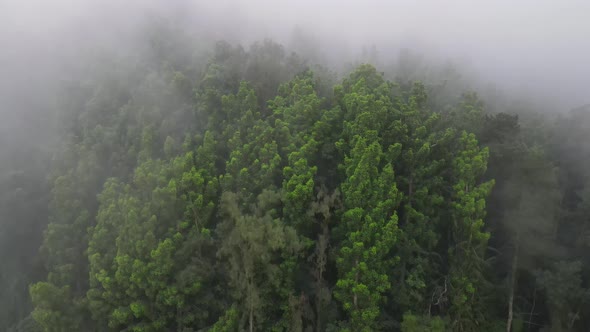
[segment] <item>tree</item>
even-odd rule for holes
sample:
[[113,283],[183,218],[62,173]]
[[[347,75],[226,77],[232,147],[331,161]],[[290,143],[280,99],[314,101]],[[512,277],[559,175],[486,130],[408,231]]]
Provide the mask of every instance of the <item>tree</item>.
[[451,209],[451,225],[450,229],[454,247],[449,250],[450,276],[451,291],[450,296],[451,313],[453,328],[460,331],[476,329],[485,319],[485,310],[481,302],[485,289],[485,277],[483,273],[485,264],[484,256],[486,251],[489,234],[484,230],[485,200],[493,186],[494,182],[490,181],[478,184],[486,169],[488,154],[487,148],[480,149],[474,135],[463,132],[458,143],[460,147],[453,161],[453,174],[454,182]]
[[[389,255],[397,239],[397,216],[395,212],[400,199],[394,180],[393,170],[390,163],[395,159],[394,155],[384,156],[380,145],[357,135],[355,145],[344,165],[347,178],[342,186],[342,191],[344,210],[338,232],[345,234],[338,253],[337,264],[339,275],[335,293],[336,298],[341,302],[344,309],[350,316],[349,329],[353,331],[368,331],[377,327],[376,321],[380,314],[380,305],[383,295],[391,286],[387,272],[395,263],[397,258]],[[384,166],[379,166],[383,164],[382,159],[386,162]]]
[[439,272],[443,264],[440,254],[436,250],[445,227],[441,223],[445,216],[445,198],[447,194],[448,179],[443,176],[448,168],[452,144],[455,139],[455,131],[441,125],[444,120],[440,114],[427,110],[427,97],[424,85],[416,83],[408,93],[407,98],[397,98],[397,107],[391,124],[384,134],[384,138],[401,144],[400,158],[394,164],[397,177],[397,185],[404,194],[400,210],[400,237],[396,248],[401,259],[394,273],[400,285],[392,294],[393,300],[400,311],[430,312],[433,306],[443,306],[443,299],[433,299],[433,294],[444,288],[444,281]]
[[275,308],[271,307],[269,298],[280,286],[280,266],[274,262],[281,256],[281,251],[286,251],[295,256],[299,247],[291,247],[292,243],[298,243],[293,238],[297,236],[292,228],[282,225],[277,216],[276,206],[280,201],[280,196],[275,192],[265,191],[258,196],[257,203],[253,210],[253,214],[244,214],[240,208],[237,195],[233,193],[224,193],[220,204],[220,211],[223,221],[218,227],[218,232],[225,235],[218,252],[219,257],[227,261],[228,276],[238,315],[234,315],[237,325],[241,328],[246,327],[250,331],[260,330],[270,327],[268,320]]
[[537,281],[547,295],[551,325],[551,331],[571,331],[580,317],[581,306],[590,299],[590,290],[582,286],[581,274],[581,266],[580,262],[556,262],[551,269],[537,272]]

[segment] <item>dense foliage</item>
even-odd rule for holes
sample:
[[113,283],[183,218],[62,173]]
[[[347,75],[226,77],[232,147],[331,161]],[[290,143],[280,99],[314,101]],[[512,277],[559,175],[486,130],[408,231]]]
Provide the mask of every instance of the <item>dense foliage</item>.
[[0,252],[4,265],[0,280],[0,329],[11,331],[405,331],[582,331],[590,329],[588,273],[590,191],[589,152],[587,142],[590,110],[581,108],[556,120],[526,111],[505,109],[488,112],[477,94],[414,81],[408,63],[393,67],[400,72],[381,73],[370,64],[359,65],[338,82],[326,69],[308,64],[302,58],[267,40],[247,49],[220,42],[208,53],[164,33],[154,36],[149,56],[110,58],[89,71],[83,80],[67,84],[60,105],[60,142],[53,150],[52,163],[46,153],[27,149],[0,170]]

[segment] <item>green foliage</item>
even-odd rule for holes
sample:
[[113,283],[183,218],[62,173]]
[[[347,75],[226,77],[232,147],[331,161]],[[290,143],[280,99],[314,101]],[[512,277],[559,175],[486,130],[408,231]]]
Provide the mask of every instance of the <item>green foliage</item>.
[[261,329],[268,324],[268,317],[278,308],[270,306],[272,295],[280,286],[280,267],[273,263],[284,251],[291,255],[296,255],[299,248],[294,230],[288,226],[283,225],[277,217],[276,205],[280,200],[280,196],[276,193],[269,191],[265,191],[259,195],[252,215],[244,215],[239,206],[237,194],[225,193],[221,196],[220,211],[224,221],[219,225],[218,231],[224,235],[218,255],[227,261],[229,284],[232,290],[242,326],[247,325],[251,329]]
[[39,282],[31,287],[31,296],[35,309],[32,314],[36,322],[42,327],[44,331],[51,332],[78,330],[83,328],[82,321],[84,317],[83,308],[80,303],[73,303],[72,295],[68,286],[59,288],[50,283],[44,282]]
[[379,314],[379,305],[383,293],[391,287],[386,271],[395,264],[396,258],[387,258],[397,238],[397,217],[395,210],[399,199],[397,189],[393,180],[393,171],[391,166],[378,170],[382,153],[379,143],[368,144],[363,138],[358,138],[355,146],[345,164],[348,180],[342,185],[343,202],[345,210],[343,214],[342,226],[347,235],[342,244],[337,261],[340,277],[337,283],[336,298],[342,302],[344,309],[351,314],[351,326],[352,330],[370,329]]
[[397,216],[396,211],[401,197],[396,186],[392,164],[397,156],[398,146],[392,146],[384,151],[376,138],[380,129],[373,127],[380,122],[375,121],[379,114],[387,112],[385,94],[379,99],[370,89],[375,88],[380,95],[385,93],[386,85],[370,66],[363,66],[350,76],[349,80],[358,79],[358,83],[352,85],[350,81],[344,81],[342,99],[346,112],[345,118],[350,119],[344,123],[344,134],[349,136],[348,142],[340,141],[339,146],[345,155],[344,165],[345,179],[341,185],[343,201],[343,211],[341,223],[338,227],[338,232],[343,235],[336,262],[339,277],[336,285],[335,296],[340,302],[350,318],[348,329],[355,331],[368,331],[375,328],[384,294],[391,286],[387,271],[394,266],[398,258],[390,254],[398,238]]
[[231,307],[231,308],[227,310],[223,316],[217,321],[209,331],[212,332],[230,332],[235,331],[240,329],[238,328],[239,322],[238,311],[235,307]]
[[406,101],[399,98],[392,122],[385,134],[384,138],[401,145],[400,157],[394,165],[396,169],[398,186],[404,194],[400,210],[400,239],[396,248],[400,254],[400,263],[396,269],[395,274],[400,286],[393,295],[395,303],[404,310],[424,311],[432,304],[432,294],[445,287],[439,283],[440,277],[436,272],[442,263],[439,254],[435,250],[440,238],[440,234],[444,232],[444,226],[440,223],[446,216],[445,196],[447,196],[448,179],[443,178],[444,170],[449,167],[448,163],[450,146],[455,138],[455,133],[452,129],[441,127],[441,115],[428,111],[425,107],[426,97],[423,84],[415,84],[410,92]]
[[474,135],[463,132],[459,142],[463,148],[453,161],[453,170],[456,183],[453,187],[452,220],[451,233],[456,247],[449,251],[451,293],[450,298],[452,318],[457,330],[461,331],[465,330],[469,331],[477,329],[477,325],[483,323],[485,316],[485,309],[480,302],[483,294],[485,281],[483,272],[485,264],[484,257],[490,233],[484,231],[485,201],[493,185],[493,180],[478,184],[486,169],[488,150],[479,148]]
[[203,291],[204,286],[214,274],[205,268],[211,264],[207,250],[212,244],[209,228],[214,206],[214,198],[218,189],[217,183],[207,170],[207,149],[212,143],[207,137],[196,153],[203,168],[198,172],[192,164],[192,153],[173,159],[168,164],[156,161],[148,161],[137,168],[132,185],[123,186],[114,180],[109,180],[99,198],[101,206],[97,216],[97,225],[93,230],[89,248],[91,275],[91,287],[88,292],[89,304],[95,318],[100,321],[107,321],[110,328],[115,329],[125,326],[135,326],[147,330],[157,330],[164,326],[174,325],[180,328],[192,326],[206,326],[210,320],[209,311],[214,311],[216,307],[213,303],[204,304],[215,294]]
[[[10,204],[15,206],[14,222],[0,225],[0,251],[10,273],[0,274],[0,306],[5,307],[29,285],[32,305],[23,299],[1,317],[16,316],[0,327],[20,331],[407,331],[489,331],[506,330],[507,278],[514,275],[513,331],[543,324],[562,330],[583,330],[588,327],[587,272],[581,264],[563,263],[548,269],[543,257],[557,258],[573,252],[586,261],[590,193],[587,170],[579,166],[573,142],[584,138],[583,127],[564,119],[557,123],[573,132],[560,137],[537,133],[539,126],[505,113],[490,114],[476,93],[462,93],[428,82],[410,82],[424,74],[421,62],[403,55],[397,83],[369,64],[360,65],[335,87],[324,71],[311,71],[299,57],[268,40],[246,49],[220,41],[212,50],[207,63],[200,54],[193,60],[191,48],[166,51],[168,46],[182,47],[182,36],[166,38],[167,29],[153,31],[153,55],[130,65],[125,58],[103,64],[64,99],[63,134],[47,186],[31,184],[22,188],[0,177],[2,217]],[[31,215],[46,214],[49,225],[38,226],[38,248],[41,228],[45,229],[41,253],[45,271],[31,259],[21,264],[8,254],[23,237],[10,238],[19,223],[25,224]],[[38,170],[15,178],[39,182],[46,174]],[[556,154],[567,156],[557,170]],[[568,149],[556,148],[562,138]],[[584,115],[572,116],[583,123]],[[6,292],[12,284],[19,290]]]
[[541,288],[546,292],[549,307],[551,315],[550,319],[552,331],[568,331],[572,330],[578,320],[580,320],[580,311],[583,305],[590,300],[590,289],[582,287],[581,270],[582,267],[580,262],[557,262],[550,270],[540,271],[537,274],[537,281]]
[[447,331],[446,324],[445,320],[438,316],[434,317],[421,316],[417,316],[410,313],[406,313],[403,317],[403,320],[401,324],[401,332],[443,332]]

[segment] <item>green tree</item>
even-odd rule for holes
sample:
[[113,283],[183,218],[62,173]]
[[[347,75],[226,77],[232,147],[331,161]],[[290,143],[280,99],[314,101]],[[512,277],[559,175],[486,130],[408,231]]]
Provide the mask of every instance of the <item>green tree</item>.
[[458,143],[460,148],[453,161],[453,174],[454,180],[451,210],[451,231],[454,247],[449,250],[450,276],[450,310],[454,330],[467,331],[477,330],[486,319],[484,303],[482,301],[486,282],[484,273],[485,263],[485,254],[490,233],[485,232],[483,219],[485,215],[485,200],[493,186],[494,182],[490,181],[482,183],[479,182],[487,167],[488,148],[479,148],[474,135],[463,132]]
[[241,329],[246,328],[250,331],[269,329],[273,324],[269,319],[277,308],[273,308],[270,299],[281,285],[280,274],[281,270],[279,264],[273,263],[282,256],[282,252],[287,252],[291,255],[296,255],[300,248],[291,246],[296,242],[296,232],[290,227],[283,225],[279,217],[277,207],[280,202],[280,195],[271,191],[265,191],[259,195],[252,214],[243,213],[239,206],[237,194],[232,193],[223,193],[220,205],[220,211],[223,221],[219,225],[217,231],[224,235],[218,254],[227,264],[229,282],[239,315],[231,315],[240,321],[236,322]]
[[344,211],[339,231],[345,234],[338,253],[337,263],[339,274],[335,296],[341,302],[344,309],[350,316],[349,329],[356,331],[368,331],[377,327],[377,320],[380,314],[380,306],[384,294],[391,286],[387,271],[393,267],[398,258],[390,255],[398,235],[396,210],[400,197],[395,184],[393,170],[390,163],[395,159],[394,155],[387,156],[381,150],[381,146],[376,142],[369,143],[368,139],[356,136],[356,144],[345,161],[347,179],[342,185],[342,192]]
[[547,295],[551,326],[551,331],[572,331],[577,321],[580,320],[581,309],[583,304],[590,300],[590,290],[582,286],[581,273],[581,262],[565,262],[561,261],[554,264],[551,269],[537,272],[537,281]]

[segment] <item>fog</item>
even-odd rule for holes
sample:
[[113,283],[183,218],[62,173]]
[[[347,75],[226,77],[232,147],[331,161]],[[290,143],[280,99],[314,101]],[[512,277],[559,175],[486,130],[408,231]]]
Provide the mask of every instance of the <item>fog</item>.
[[532,98],[543,99],[543,103],[549,103],[559,111],[589,102],[587,84],[590,73],[590,46],[588,40],[590,4],[584,1],[519,1],[517,5],[511,1],[478,2],[466,1],[388,1],[384,0],[352,1],[321,0],[283,1],[259,0],[246,1],[228,0],[206,1],[63,1],[5,1],[0,4],[0,36],[3,50],[0,56],[2,75],[0,81],[3,100],[20,95],[22,79],[46,87],[55,83],[55,78],[65,66],[83,62],[86,49],[131,49],[145,18],[158,15],[187,23],[194,31],[213,39],[224,39],[245,44],[265,38],[271,38],[289,46],[295,30],[301,32],[330,63],[352,60],[363,48],[375,46],[382,61],[395,58],[401,48],[409,48],[431,59],[451,59],[460,67],[472,69],[482,80],[499,86],[502,90],[528,94]]
[[0,126],[0,165],[9,169],[27,161],[30,151],[40,147],[51,150],[46,143],[55,138],[58,119],[55,115],[61,86],[70,80],[81,80],[100,55],[140,55],[150,47],[146,32],[156,18],[172,22],[198,44],[222,40],[247,46],[256,41],[272,39],[301,54],[311,62],[317,62],[341,74],[361,61],[372,61],[381,70],[394,68],[402,50],[411,50],[410,56],[422,60],[425,66],[452,63],[462,76],[464,87],[483,93],[498,92],[505,97],[527,102],[539,112],[561,113],[590,102],[587,83],[590,76],[590,45],[587,34],[590,29],[590,3],[583,1],[519,1],[517,5],[510,1],[479,2],[465,1],[395,1],[377,0],[357,1],[317,0],[283,1],[261,0],[173,1],[137,0],[121,2],[113,0],[57,1],[5,1],[0,2]]
[[[497,181],[488,203],[485,221],[497,253],[493,274],[495,286],[504,287],[504,280],[512,273],[513,285],[533,283],[533,270],[546,268],[554,258],[584,258],[588,264],[590,243],[586,216],[590,213],[589,148],[587,144],[590,116],[581,111],[565,117],[553,117],[590,103],[590,2],[582,0],[460,1],[370,0],[357,1],[325,0],[0,0],[0,257],[7,267],[0,271],[0,309],[0,330],[30,318],[34,300],[29,299],[29,284],[48,280],[63,267],[87,268],[88,231],[96,225],[98,210],[107,205],[96,197],[109,195],[106,179],[112,177],[126,185],[149,157],[151,143],[168,159],[189,146],[202,144],[196,151],[211,145],[223,153],[215,158],[212,184],[225,175],[224,157],[234,150],[229,135],[235,128],[223,122],[244,110],[224,111],[228,91],[236,90],[240,80],[252,79],[259,107],[272,109],[266,98],[275,98],[277,87],[308,67],[288,55],[295,51],[315,71],[314,82],[322,115],[341,108],[333,87],[360,63],[369,62],[389,79],[401,83],[395,94],[396,108],[410,89],[408,81],[425,78],[429,106],[446,118],[441,123],[474,132],[481,144],[491,151],[487,176]],[[222,40],[247,48],[254,43],[270,39],[284,46],[287,56],[274,44],[248,59],[240,49],[215,48],[212,43]],[[332,139],[347,140],[335,130],[336,136],[327,136],[324,177],[330,177],[335,168]],[[525,287],[515,293],[533,303],[533,308],[520,304],[520,309],[532,316],[538,290]],[[77,279],[77,299],[86,299],[85,271],[70,271]],[[479,113],[479,98],[458,98],[467,90],[475,90],[494,115]],[[219,142],[210,143],[200,134],[210,125]],[[123,210],[128,209],[127,198],[112,197]],[[216,50],[222,55],[209,66],[207,61]],[[337,208],[338,195],[333,194],[328,209]],[[441,280],[425,280],[438,292]],[[422,147],[435,147],[440,142],[424,140]],[[407,166],[400,157],[401,183]],[[581,331],[590,329],[590,318],[585,318]],[[216,99],[208,106],[210,85]],[[414,174],[407,174],[411,194]],[[446,276],[437,305],[447,288]],[[431,139],[440,134],[433,124]],[[326,123],[342,121],[329,115]],[[453,153],[463,151],[452,145]],[[115,231],[104,231],[116,238]],[[146,173],[160,174],[150,168]]]
[[485,92],[500,93],[505,97],[525,101],[541,112],[561,113],[590,102],[588,94],[588,79],[590,75],[590,48],[588,40],[590,4],[584,1],[520,1],[517,5],[509,1],[478,3],[467,1],[394,1],[376,0],[343,2],[334,0],[273,1],[269,0],[165,1],[101,1],[95,0],[73,1],[19,1],[5,0],[0,3],[0,116],[0,142],[4,156],[19,152],[27,143],[35,149],[39,141],[48,142],[54,137],[57,120],[54,114],[58,92],[64,81],[84,78],[85,69],[92,66],[97,56],[112,54],[141,54],[148,46],[146,30],[154,19],[162,19],[172,22],[191,36],[195,44],[223,40],[246,47],[257,40],[272,39],[301,54],[311,62],[317,62],[337,72],[344,73],[356,63],[371,61],[381,70],[394,67],[401,50],[407,49],[421,58],[425,65],[452,63],[462,76],[464,88],[476,90],[485,96]]
[[[407,47],[429,55],[448,58],[472,65],[483,78],[498,84],[502,83],[504,89],[520,89],[532,95],[547,97],[557,104],[570,106],[588,102],[586,83],[590,73],[590,47],[588,40],[590,4],[583,1],[521,1],[516,4],[512,1],[475,2],[469,1],[393,1],[378,0],[341,2],[333,0],[321,1],[268,1],[260,0],[244,2],[225,0],[202,5],[223,21],[224,13],[240,26],[246,38],[248,28],[257,27],[261,34],[272,37],[288,33],[292,26],[300,26],[315,36],[320,45],[327,41],[329,45],[338,44],[351,52],[363,45],[376,45],[382,57],[392,57],[400,47]],[[231,30],[235,25],[221,24]]]

